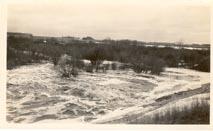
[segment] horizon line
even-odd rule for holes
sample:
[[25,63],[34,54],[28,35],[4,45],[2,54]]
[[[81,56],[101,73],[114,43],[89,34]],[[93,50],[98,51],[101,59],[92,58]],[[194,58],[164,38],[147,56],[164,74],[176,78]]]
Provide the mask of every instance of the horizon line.
[[[170,41],[147,41],[132,39],[125,38],[119,39],[114,39],[110,37],[109,36],[110,40],[113,40],[118,41],[125,40],[134,41],[148,43],[163,43],[172,44],[179,45],[176,43],[181,42],[182,42],[182,45],[211,45],[210,43],[206,44],[208,43],[202,43],[196,42],[188,43],[184,42],[184,40],[175,41],[171,42],[172,41],[168,42]],[[95,39],[96,40],[106,40],[104,39],[97,39],[92,36],[89,35],[81,37],[74,36],[70,35],[59,36],[43,35],[35,35],[34,33],[24,32],[19,32],[7,31],[7,33],[14,33],[27,34],[31,34],[32,36],[43,37],[51,37],[55,38],[68,37],[72,37],[81,38],[81,39],[85,37],[91,37]]]

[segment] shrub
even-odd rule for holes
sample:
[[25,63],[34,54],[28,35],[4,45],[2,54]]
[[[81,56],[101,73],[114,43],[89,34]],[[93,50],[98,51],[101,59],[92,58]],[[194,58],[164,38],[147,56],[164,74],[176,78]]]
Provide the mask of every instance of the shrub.
[[162,59],[156,59],[154,60],[153,61],[153,65],[151,67],[151,73],[153,74],[160,75],[160,73],[164,71],[165,63]]
[[78,75],[78,70],[76,68],[72,68],[71,73],[74,77],[77,77]]
[[123,70],[131,68],[133,68],[132,64],[121,64],[119,67],[119,69]]
[[7,69],[12,69],[18,66],[25,65],[32,63],[39,62],[43,59],[45,58],[38,56],[36,57],[29,53],[24,53],[23,51],[14,49],[9,47],[8,46],[7,53]]
[[196,69],[197,70],[206,72],[210,72],[210,56],[208,56],[204,58],[199,61],[198,64],[193,65],[192,69]]
[[140,73],[144,70],[143,65],[144,64],[134,64],[133,69],[134,72],[139,73]]
[[97,72],[99,68],[99,65],[103,62],[104,58],[104,52],[102,48],[95,47],[97,48],[92,48],[89,52],[86,57],[86,59],[90,60],[92,65],[93,65],[94,68],[95,66],[96,72]]
[[111,64],[112,70],[116,70],[117,68],[117,64],[115,63],[113,63]]
[[165,64],[164,60],[161,59],[153,56],[145,56],[143,57],[137,58],[133,58],[131,64],[132,62],[134,72],[139,73],[144,72],[142,73],[146,73],[150,72],[151,74],[160,75],[160,73],[164,71]]
[[105,70],[109,70],[110,64],[104,64],[105,68]]
[[58,71],[61,73],[62,77],[69,77],[74,76],[75,78],[78,74],[78,71],[75,65],[75,59],[72,58],[72,57],[65,54],[66,55],[62,55],[59,60],[58,63]]
[[86,66],[85,67],[86,72],[93,73],[93,66],[90,64]]
[[56,66],[58,63],[59,58],[57,57],[53,57],[52,60],[53,64]]
[[173,55],[171,52],[170,54],[166,55],[164,59],[165,60],[167,65],[171,67],[177,67],[178,65],[178,57]]
[[84,69],[85,65],[84,62],[76,58],[73,60],[73,63],[74,67],[78,68],[79,69]]
[[106,65],[105,64],[101,64],[98,66],[98,70],[102,70],[103,73],[106,73]]

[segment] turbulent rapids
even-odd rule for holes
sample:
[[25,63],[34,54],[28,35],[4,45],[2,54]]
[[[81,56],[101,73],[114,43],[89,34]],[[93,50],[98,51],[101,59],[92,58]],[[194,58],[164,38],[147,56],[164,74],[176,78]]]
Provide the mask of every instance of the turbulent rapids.
[[197,100],[204,100],[209,102],[210,93],[210,73],[205,73],[187,69],[168,68],[159,76],[151,75],[142,73],[138,74],[131,70],[117,70],[115,71],[109,70],[105,73],[89,73],[81,71],[77,78],[62,79],[51,63],[43,63],[41,64],[37,64],[22,66],[8,71],[7,90],[7,121],[17,123],[52,122],[67,121],[84,122],[96,124],[97,123],[130,123],[133,116],[141,116],[151,115],[157,112],[163,112],[171,108],[176,107],[180,108],[191,105],[187,103]]

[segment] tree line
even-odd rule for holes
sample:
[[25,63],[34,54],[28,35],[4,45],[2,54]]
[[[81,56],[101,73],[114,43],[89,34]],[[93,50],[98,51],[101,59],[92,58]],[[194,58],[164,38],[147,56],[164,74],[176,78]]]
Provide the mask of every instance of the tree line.
[[142,72],[146,73],[159,74],[163,71],[164,67],[182,67],[201,71],[210,72],[210,48],[207,50],[191,50],[182,48],[176,49],[169,47],[162,48],[154,47],[147,47],[143,46],[139,43],[137,41],[123,40],[104,41],[100,44],[92,43],[93,42],[87,43],[77,41],[66,44],[61,44],[53,39],[47,43],[43,43],[32,39],[26,38],[17,38],[10,36],[7,40],[8,45],[7,50],[7,68],[11,69],[17,66],[22,65],[39,62],[43,60],[50,60],[56,65],[62,55],[66,54],[76,59],[85,59],[90,60],[93,67],[98,69],[99,66],[103,60],[116,61],[123,63],[127,63],[134,71],[138,73]]

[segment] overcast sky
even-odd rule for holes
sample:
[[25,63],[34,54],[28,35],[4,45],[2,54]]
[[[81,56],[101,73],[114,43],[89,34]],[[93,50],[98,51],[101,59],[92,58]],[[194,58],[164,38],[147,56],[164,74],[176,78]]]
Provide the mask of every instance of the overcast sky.
[[31,4],[9,4],[8,9],[8,31],[13,32],[22,32],[31,33],[35,35],[56,36],[74,36],[78,37],[91,36],[97,39],[103,39],[107,37],[114,39],[130,39],[146,41],[159,41],[174,42],[182,40],[186,43],[210,43],[210,9],[206,6],[186,6],[180,5],[176,6],[172,5],[168,5],[160,6],[156,4],[152,5],[145,4],[141,2],[124,2],[120,1],[114,2],[80,2],[73,1],[69,2],[59,2],[55,3],[45,2],[39,2]]

